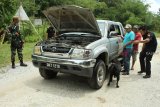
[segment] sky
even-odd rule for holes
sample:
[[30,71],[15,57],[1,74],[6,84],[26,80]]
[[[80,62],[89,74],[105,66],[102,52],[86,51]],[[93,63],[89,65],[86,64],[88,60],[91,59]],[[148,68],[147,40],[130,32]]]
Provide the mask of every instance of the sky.
[[152,13],[157,13],[160,7],[160,0],[146,0],[146,3],[150,4],[151,8],[150,6],[149,11],[154,12]]

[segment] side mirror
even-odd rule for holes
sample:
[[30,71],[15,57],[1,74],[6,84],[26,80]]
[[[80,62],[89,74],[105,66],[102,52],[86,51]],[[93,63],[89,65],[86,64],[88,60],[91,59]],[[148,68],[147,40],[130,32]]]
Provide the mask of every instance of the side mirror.
[[109,37],[113,37],[118,35],[119,34],[115,31],[112,31],[109,33]]

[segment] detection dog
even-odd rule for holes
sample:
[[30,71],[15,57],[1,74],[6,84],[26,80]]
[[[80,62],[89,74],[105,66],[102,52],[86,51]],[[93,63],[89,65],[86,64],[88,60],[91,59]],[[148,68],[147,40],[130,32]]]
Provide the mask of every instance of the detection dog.
[[113,76],[116,78],[117,78],[116,87],[119,88],[118,81],[119,83],[120,78],[121,66],[120,62],[116,61],[112,61],[111,66],[109,68],[110,75],[109,78],[108,86],[110,86],[110,82],[112,82]]

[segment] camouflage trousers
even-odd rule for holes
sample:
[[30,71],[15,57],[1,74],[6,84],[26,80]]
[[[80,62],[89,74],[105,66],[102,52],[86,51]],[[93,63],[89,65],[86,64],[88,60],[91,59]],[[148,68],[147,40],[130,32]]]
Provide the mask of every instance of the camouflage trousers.
[[24,49],[20,48],[14,47],[11,46],[11,62],[14,62],[15,60],[16,51],[17,51],[19,60],[22,61],[23,61],[23,57],[22,50]]

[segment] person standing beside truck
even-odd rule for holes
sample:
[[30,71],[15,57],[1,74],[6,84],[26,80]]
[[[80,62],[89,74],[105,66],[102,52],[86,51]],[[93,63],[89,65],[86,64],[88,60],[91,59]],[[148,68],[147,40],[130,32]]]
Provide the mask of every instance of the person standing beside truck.
[[138,25],[134,25],[133,28],[133,30],[135,34],[135,39],[133,43],[133,47],[132,56],[132,63],[131,70],[134,70],[134,65],[137,59],[138,51],[139,46],[138,48],[139,44],[138,41],[140,41],[142,37],[141,33],[139,31],[139,26]]
[[158,45],[156,37],[154,33],[149,31],[148,31],[146,26],[143,26],[139,28],[140,31],[143,37],[143,40],[141,41],[139,41],[139,43],[143,43],[142,51],[140,53],[140,58],[139,56],[140,62],[141,71],[137,72],[140,74],[144,72],[146,72],[146,75],[142,77],[145,78],[150,78],[151,76],[151,62],[150,62],[152,59],[154,53],[156,52],[157,46]]
[[15,58],[16,52],[17,50],[19,61],[20,59],[20,66],[27,66],[27,64],[24,64],[23,61],[23,53],[22,55],[23,45],[24,43],[21,36],[19,29],[18,22],[19,24],[19,18],[17,17],[13,17],[13,19],[11,25],[9,26],[9,30],[11,34],[11,47],[10,45],[11,49],[11,56],[12,68],[15,68]]
[[130,67],[130,60],[132,53],[133,46],[133,42],[135,38],[135,35],[133,31],[132,30],[132,26],[130,24],[126,24],[125,29],[126,29],[126,33],[124,37],[123,43],[124,47],[124,52],[123,50],[124,56],[124,73],[121,75],[129,75]]
[[52,26],[51,24],[47,29],[47,33],[46,31],[47,35],[46,39],[52,39],[55,35],[55,31],[53,27]]

